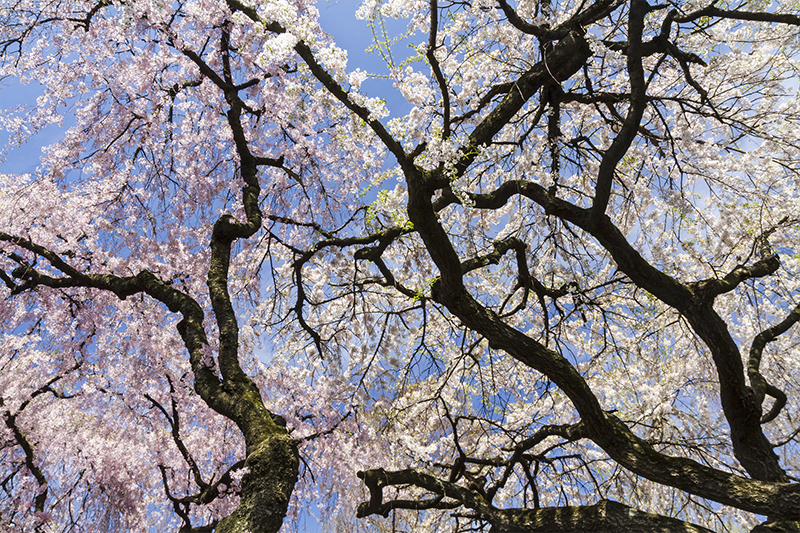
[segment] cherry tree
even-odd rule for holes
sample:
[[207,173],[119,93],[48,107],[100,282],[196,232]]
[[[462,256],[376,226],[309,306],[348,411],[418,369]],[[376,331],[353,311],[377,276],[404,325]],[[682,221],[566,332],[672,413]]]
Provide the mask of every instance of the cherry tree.
[[[359,182],[341,183],[337,173],[358,175],[377,163],[375,150],[359,143],[359,127],[321,90],[307,90],[310,75],[290,57],[299,39],[288,34],[272,37],[279,21],[258,30],[236,22],[241,7],[208,1],[171,5],[158,3],[31,3],[3,5],[3,76],[40,83],[45,91],[34,107],[3,118],[15,142],[68,114],[73,118],[61,141],[47,148],[35,174],[2,177],[3,323],[3,530],[145,530],[168,527],[220,531],[278,531],[299,473],[298,436],[290,434],[285,419],[267,408],[256,380],[258,331],[239,319],[264,288],[260,268],[273,261],[270,248],[276,242],[267,228],[291,216],[331,225],[354,204]],[[273,19],[291,23],[335,67],[342,57],[319,31],[313,6],[271,5]],[[305,386],[302,374],[286,378],[293,386],[274,385],[281,395]]]
[[[332,529],[547,531],[799,531],[797,324],[800,319],[797,58],[800,21],[796,3],[675,2],[653,5],[644,0],[449,2],[365,1],[356,14],[373,25],[377,49],[398,92],[413,108],[403,117],[389,117],[384,94],[369,94],[370,73],[347,67],[347,58],[320,26],[318,6],[300,1],[199,0],[182,2],[16,0],[0,8],[1,77],[38,83],[44,92],[31,107],[12,110],[1,119],[16,145],[53,122],[65,125],[63,139],[46,149],[34,174],[1,176],[0,208],[3,458],[0,519],[5,530],[77,531],[90,530],[272,531],[301,526],[304,514],[316,514]],[[384,19],[406,21],[402,36],[385,35]]]

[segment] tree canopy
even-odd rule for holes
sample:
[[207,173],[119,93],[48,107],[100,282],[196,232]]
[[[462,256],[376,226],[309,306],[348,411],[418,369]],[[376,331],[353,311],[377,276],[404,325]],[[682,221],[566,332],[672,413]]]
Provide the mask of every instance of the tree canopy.
[[[336,45],[312,0],[4,0],[0,6],[0,79],[31,84],[42,95],[0,117],[11,137],[5,155],[50,124],[62,126],[61,139],[44,149],[35,173],[0,175],[0,451],[0,528],[4,531],[91,531],[270,532],[312,529],[524,532],[611,531],[800,531],[800,160],[800,5],[796,1],[674,0],[654,5],[645,0],[365,0],[353,15],[369,22],[385,75],[348,67],[347,52]],[[400,97],[411,107],[402,117],[387,110]],[[395,88],[370,92],[378,76],[388,78]]]

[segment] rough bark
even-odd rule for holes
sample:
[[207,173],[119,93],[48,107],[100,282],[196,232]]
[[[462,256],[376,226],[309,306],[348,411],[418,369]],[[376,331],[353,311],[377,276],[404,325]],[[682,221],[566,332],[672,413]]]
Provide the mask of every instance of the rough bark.
[[282,526],[291,494],[297,480],[299,465],[299,457],[296,441],[288,436],[285,430],[266,435],[260,443],[249,448],[245,464],[249,471],[243,478],[240,504],[236,511],[221,521],[216,529],[217,533],[258,533],[277,532]]
[[638,510],[614,501],[603,500],[592,506],[571,506],[534,509],[520,509],[498,510],[489,520],[492,525],[490,533],[579,533],[583,532],[602,533],[711,533],[711,530],[680,520]]

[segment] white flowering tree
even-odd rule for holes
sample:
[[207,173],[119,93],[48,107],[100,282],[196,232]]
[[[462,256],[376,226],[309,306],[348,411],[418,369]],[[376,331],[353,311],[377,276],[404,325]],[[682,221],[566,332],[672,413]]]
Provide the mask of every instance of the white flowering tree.
[[[52,123],[64,125],[63,139],[46,148],[34,174],[0,175],[1,413],[0,527],[5,531],[93,531],[270,532],[298,529],[314,517],[331,530],[495,531],[800,531],[798,335],[800,316],[800,130],[797,91],[800,27],[797,2],[678,1],[651,5],[645,0],[364,2],[357,15],[371,22],[390,77],[412,111],[390,118],[381,94],[368,94],[369,73],[353,69],[320,24],[317,7],[307,1],[191,0],[12,0],[0,6],[0,77],[36,84],[44,93],[30,106],[6,111],[1,120],[15,146]],[[384,18],[405,19],[408,30],[395,41],[381,32]],[[396,42],[414,45],[398,63]]]

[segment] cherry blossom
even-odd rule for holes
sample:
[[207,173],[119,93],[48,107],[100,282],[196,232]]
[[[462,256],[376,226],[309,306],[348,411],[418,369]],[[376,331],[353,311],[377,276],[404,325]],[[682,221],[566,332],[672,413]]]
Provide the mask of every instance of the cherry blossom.
[[[35,172],[0,175],[0,410],[3,416],[0,527],[5,531],[295,531],[311,520],[330,530],[574,531],[661,530],[666,531],[793,530],[800,520],[797,435],[800,203],[798,192],[798,18],[795,4],[616,1],[366,1],[352,14],[377,28],[385,18],[405,21],[402,35],[373,35],[395,91],[373,95],[370,80],[381,75],[348,63],[348,54],[328,33],[320,5],[307,0],[69,1],[22,0],[0,7],[0,74],[42,91],[29,105],[5,110],[0,125],[10,136],[3,157],[52,124],[63,127],[59,141],[45,147]],[[407,115],[392,116],[387,100],[401,98],[411,106]]]

